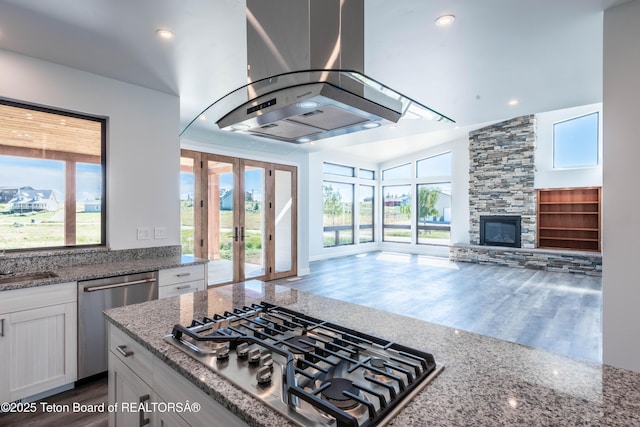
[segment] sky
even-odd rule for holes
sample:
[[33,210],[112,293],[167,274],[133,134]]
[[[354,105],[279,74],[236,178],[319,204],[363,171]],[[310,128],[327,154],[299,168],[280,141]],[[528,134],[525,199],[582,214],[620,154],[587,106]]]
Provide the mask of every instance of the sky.
[[554,124],[554,167],[562,167],[567,168],[574,167],[598,165],[598,133],[599,117],[598,113],[593,113],[588,115],[583,116]]
[[[0,156],[0,186],[14,186],[18,187],[29,186],[37,190],[54,190],[60,197],[64,196],[64,162],[60,161],[33,159],[9,156]],[[101,166],[97,165],[77,163],[76,173],[77,189],[77,200],[93,200],[100,197],[101,191]]]

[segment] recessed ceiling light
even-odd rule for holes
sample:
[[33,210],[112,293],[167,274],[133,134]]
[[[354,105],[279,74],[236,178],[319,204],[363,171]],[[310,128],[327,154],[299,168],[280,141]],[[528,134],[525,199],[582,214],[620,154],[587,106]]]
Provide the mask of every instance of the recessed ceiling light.
[[375,128],[380,126],[380,123],[376,122],[368,122],[363,125],[366,128]]
[[297,140],[297,141],[301,143],[306,143],[311,141],[310,138],[304,137],[302,137]]
[[238,124],[231,126],[232,130],[236,131],[240,131],[247,130],[251,127],[249,125],[240,123],[242,124]]
[[202,113],[199,117],[199,119],[204,121],[206,120],[206,116],[203,114]]
[[439,26],[448,26],[452,24],[455,20],[455,16],[452,14],[448,14],[440,16],[435,20],[436,25]]
[[510,106],[514,106],[519,104],[519,101],[516,99],[512,99],[508,101],[508,105]]
[[175,34],[171,31],[167,29],[157,29],[156,32],[157,36],[161,38],[162,39],[169,40],[174,38],[175,36]]

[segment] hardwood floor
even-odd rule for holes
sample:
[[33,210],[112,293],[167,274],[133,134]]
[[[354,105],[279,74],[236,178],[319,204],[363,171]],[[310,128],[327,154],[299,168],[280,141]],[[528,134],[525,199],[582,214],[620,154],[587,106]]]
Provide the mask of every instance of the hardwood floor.
[[107,404],[108,396],[107,381],[106,375],[91,382],[80,385],[73,389],[44,399],[36,404],[37,413],[12,413],[0,414],[0,426],[7,427],[108,427],[108,415],[106,411],[97,413],[68,411],[64,410],[60,412],[43,412],[41,402],[45,402],[51,405],[59,405],[63,408],[67,405],[72,409],[75,402],[86,405],[98,405],[103,402]]
[[404,315],[439,324],[526,345],[585,360],[601,362],[602,344],[601,321],[602,298],[601,277],[464,263],[451,262],[446,259],[426,256],[384,252],[373,252],[311,263],[311,274],[294,280],[281,278],[277,283],[304,291]]

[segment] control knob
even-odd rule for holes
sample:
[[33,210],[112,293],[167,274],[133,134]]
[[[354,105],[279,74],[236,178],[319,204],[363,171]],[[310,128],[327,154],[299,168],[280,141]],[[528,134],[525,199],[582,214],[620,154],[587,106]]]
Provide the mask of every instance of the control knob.
[[239,344],[238,344],[236,348],[236,353],[238,358],[245,358],[248,356],[249,350],[249,345],[247,342],[243,342]]
[[219,360],[227,360],[229,357],[229,343],[223,343],[216,351],[216,359]]
[[272,374],[271,367],[269,366],[261,366],[258,370],[256,374],[256,379],[258,384],[261,385],[265,385],[270,383],[272,379]]

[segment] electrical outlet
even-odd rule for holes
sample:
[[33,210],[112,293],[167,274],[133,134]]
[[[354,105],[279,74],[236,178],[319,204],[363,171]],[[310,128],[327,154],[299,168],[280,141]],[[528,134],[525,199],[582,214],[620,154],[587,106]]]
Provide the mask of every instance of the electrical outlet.
[[151,238],[150,229],[147,227],[141,227],[137,228],[137,239],[140,240],[147,240]]
[[155,227],[154,230],[154,238],[157,239],[166,239],[167,237],[167,232],[166,227]]

